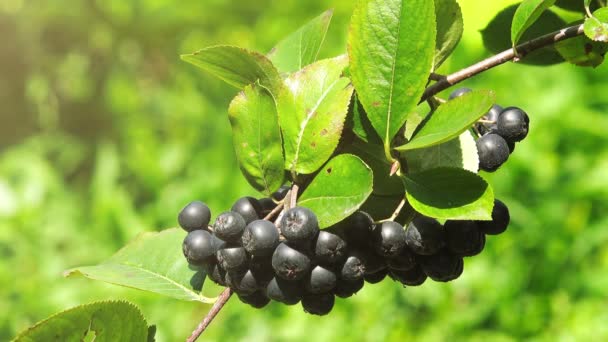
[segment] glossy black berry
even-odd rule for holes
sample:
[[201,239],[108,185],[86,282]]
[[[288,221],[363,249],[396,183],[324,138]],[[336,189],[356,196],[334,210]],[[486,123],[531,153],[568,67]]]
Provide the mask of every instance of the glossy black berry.
[[341,298],[346,298],[350,297],[355,294],[363,288],[364,284],[364,278],[359,278],[361,279],[349,280],[341,279],[337,282],[336,286],[333,291],[335,295]]
[[508,147],[509,149],[509,153],[511,154],[513,153],[515,149],[515,145],[517,145],[513,142],[507,142]]
[[483,233],[490,235],[497,235],[503,233],[507,228],[509,224],[510,220],[510,216],[509,211],[506,205],[501,201],[496,199],[494,203],[492,214],[492,221],[479,221],[477,222],[480,229]]
[[227,271],[237,270],[244,269],[248,267],[248,262],[249,260],[246,251],[243,247],[226,247],[217,251],[217,260],[220,265]]
[[268,284],[265,291],[266,296],[271,299],[289,305],[293,305],[297,304],[300,300],[304,292],[301,283],[297,282],[284,280],[278,277],[274,277]]
[[259,309],[260,309],[266,306],[270,301],[270,299],[265,295],[263,291],[257,291],[253,293],[246,295],[238,293],[237,294],[237,295],[241,302],[248,304],[253,307]]
[[421,267],[417,265],[417,266],[409,270],[401,271],[403,270],[390,270],[389,275],[393,280],[397,281],[406,286],[419,286],[423,284],[426,280],[427,276],[424,272]]
[[334,305],[335,299],[334,295],[330,293],[326,293],[324,294],[317,294],[307,295],[302,298],[302,306],[305,312],[315,315],[320,315],[320,316],[328,314],[332,309]]
[[248,224],[245,229],[241,238],[242,244],[248,253],[254,256],[263,256],[272,255],[272,254],[279,243],[279,233],[276,227],[272,222],[264,220],[257,220]]
[[314,244],[314,258],[316,262],[333,265],[342,261],[346,257],[347,251],[347,243],[339,235],[331,233],[325,230],[319,231],[319,233]]
[[212,280],[215,283],[221,286],[227,286],[226,281],[226,271],[221,266],[216,263],[218,262],[208,263],[204,268],[208,278]]
[[478,152],[480,169],[489,172],[495,171],[508,160],[510,154],[508,145],[504,138],[499,135],[494,133],[490,133],[485,135],[478,139],[476,143]]
[[450,252],[446,248],[435,255],[422,257],[420,263],[422,269],[426,275],[435,281],[442,282],[448,282],[456,279],[463,273],[463,259],[460,257]]
[[387,267],[385,258],[375,253],[369,249],[361,249],[354,252],[360,259],[363,263],[364,269],[364,274],[368,274],[375,273],[384,269]]
[[271,195],[272,199],[278,202],[283,200],[288,192],[289,192],[290,188],[290,187],[285,185],[283,186],[282,186],[276,191]]
[[336,274],[331,270],[319,265],[313,268],[308,277],[306,277],[304,284],[305,288],[308,293],[315,294],[326,293],[332,290],[336,286],[337,278]]
[[497,133],[507,141],[512,142],[519,142],[527,137],[529,129],[529,117],[524,111],[516,107],[508,107],[501,112],[497,121]]
[[210,210],[208,206],[202,202],[198,201],[194,201],[185,206],[180,212],[178,216],[178,222],[181,227],[185,230],[189,232],[196,230],[207,230],[210,220],[211,214]]
[[416,265],[415,255],[407,246],[396,256],[387,260],[387,266],[392,270],[401,270],[403,271],[413,269]]
[[219,238],[225,241],[230,242],[235,242],[240,241],[240,239],[246,226],[245,221],[241,215],[235,212],[229,211],[231,212],[225,212],[219,215],[216,219],[214,226],[214,234]]
[[295,207],[286,211],[281,221],[280,227],[283,235],[289,242],[296,243],[300,243],[310,241],[316,236],[319,230],[318,222],[315,214],[310,209],[303,207]]
[[459,256],[473,256],[479,254],[483,249],[485,245],[485,234],[480,229],[475,221],[460,221],[448,220],[444,225],[447,248],[453,253]]
[[302,279],[307,275],[311,268],[311,260],[307,255],[291,247],[284,243],[281,243],[276,249],[272,257],[272,266],[277,276],[286,280],[297,280]]
[[357,211],[342,222],[340,224],[340,229],[344,235],[344,239],[350,244],[354,246],[368,246],[371,240],[372,231],[374,227],[374,223],[372,217],[364,211]]
[[464,95],[464,94],[472,92],[472,89],[465,87],[454,90],[451,94],[450,93],[449,99],[452,100],[456,98]]
[[488,133],[497,132],[497,121],[500,114],[503,110],[502,106],[497,105],[493,105],[492,108],[481,118],[486,122],[480,122],[476,124],[476,127],[482,136]]
[[385,257],[393,257],[398,255],[406,246],[405,238],[407,237],[403,226],[396,222],[392,221],[386,221],[379,225],[377,225],[373,231],[372,241],[375,252]]
[[183,241],[182,250],[184,255],[190,264],[195,265],[202,265],[209,258],[215,255],[218,249],[222,247],[221,243],[218,239],[213,237],[210,233],[204,230],[195,230],[190,232]]
[[257,201],[260,203],[261,209],[261,214],[263,214],[259,216],[265,216],[267,215],[273,210],[277,207],[277,203],[276,203],[270,198],[262,198]]
[[356,280],[363,279],[366,270],[364,262],[361,253],[350,252],[340,270],[340,279],[347,280]]
[[371,284],[375,284],[380,282],[383,281],[388,274],[388,269],[384,269],[375,273],[369,274],[364,275],[364,280],[367,282]]
[[239,213],[243,218],[247,225],[253,221],[260,219],[260,214],[262,211],[262,207],[258,200],[254,198],[250,197],[243,197],[236,201],[232,207],[231,211]]
[[424,216],[420,216],[413,219],[408,226],[406,232],[406,243],[410,250],[416,254],[421,255],[430,255],[435,253],[441,249],[445,245],[445,241],[443,227],[434,219]]
[[240,294],[251,294],[261,289],[262,289],[262,281],[259,281],[254,273],[250,270],[243,270],[239,271],[228,271],[225,278],[226,280],[226,284],[236,292]]

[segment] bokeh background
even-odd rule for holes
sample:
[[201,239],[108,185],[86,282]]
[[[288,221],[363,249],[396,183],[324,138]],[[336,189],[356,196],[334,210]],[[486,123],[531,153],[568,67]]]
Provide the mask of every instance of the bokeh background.
[[[83,279],[62,279],[61,271],[75,266],[99,263],[141,232],[174,227],[178,210],[191,199],[204,199],[215,213],[227,209],[238,196],[255,194],[240,174],[234,158],[226,109],[236,90],[180,61],[178,56],[212,44],[233,44],[265,52],[286,34],[328,8],[335,8],[334,18],[322,55],[328,57],[342,53],[353,1],[121,0],[0,0],[0,272],[0,340],[9,340],[24,328],[62,309],[96,300],[126,299],[140,306],[149,323],[158,325],[158,341],[183,341],[211,306],[179,301]],[[494,175],[488,175],[498,196],[511,207],[512,223],[505,235],[489,238],[484,254],[465,261],[465,274],[450,284],[428,282],[421,287],[405,289],[390,281],[366,287],[350,300],[338,300],[333,313],[320,319],[306,314],[299,308],[273,304],[261,312],[231,300],[204,336],[207,341],[258,340],[372,341],[409,340],[431,341],[608,340],[608,65],[593,70],[564,65],[542,68],[510,64],[493,70],[465,83],[469,87],[495,89],[500,104],[524,107],[531,115],[531,135],[518,148],[507,165]],[[460,0],[465,16],[465,37],[443,71],[454,71],[486,56],[479,31],[501,8],[515,1]]]

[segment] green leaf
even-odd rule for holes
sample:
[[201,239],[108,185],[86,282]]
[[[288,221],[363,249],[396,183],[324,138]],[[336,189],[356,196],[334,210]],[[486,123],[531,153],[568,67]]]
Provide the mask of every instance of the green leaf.
[[341,136],[353,91],[353,87],[349,79],[340,75],[349,62],[344,54],[335,58],[318,61],[291,75],[285,82],[286,86],[280,94],[277,101],[279,117],[279,122],[283,135],[283,143],[285,154],[285,168],[298,174],[310,174],[319,169],[331,156],[337,146]]
[[[517,9],[517,5],[513,5],[506,8],[496,15],[488,25],[481,31],[484,45],[492,53],[497,54],[506,50],[512,48],[510,29],[515,13]],[[526,41],[537,37],[566,27],[566,22],[550,10],[543,12],[540,16],[523,34],[519,40]],[[563,62],[564,60],[552,45],[533,51],[517,62],[522,64],[541,65],[550,65]]]
[[149,338],[148,327],[146,321],[137,307],[129,302],[121,301],[104,301],[78,306],[56,314],[38,323],[24,331],[15,338],[14,342],[59,341],[76,341],[93,340],[97,342],[130,341],[146,342]]
[[404,157],[407,161],[408,171],[412,173],[416,173],[442,167],[450,167],[461,168],[476,173],[478,172],[478,168],[479,160],[476,142],[471,132],[467,130],[457,138],[438,145],[426,148],[408,151],[404,153]]
[[212,46],[191,54],[186,54],[181,56],[182,60],[190,63],[210,73],[231,85],[241,89],[248,85],[258,82],[263,86],[269,89],[273,94],[277,94],[282,85],[282,80],[278,72],[270,60],[261,54],[237,47],[231,46]]
[[579,66],[588,67],[597,67],[603,63],[605,54],[608,50],[608,45],[604,43],[595,42],[584,36],[579,36],[567,40],[561,41],[555,44],[557,50],[568,62]]
[[412,207],[418,212],[424,215],[440,219],[467,220],[491,220],[491,214],[493,207],[494,196],[491,187],[479,176],[472,172],[457,168],[438,168],[404,176],[404,181],[407,193],[407,198]]
[[584,24],[584,31],[586,36],[592,40],[605,43],[608,42],[608,7],[604,7],[599,9],[593,13],[593,17],[587,18]]
[[297,204],[308,208],[316,213],[321,228],[326,228],[340,221],[349,216],[361,206],[372,192],[373,176],[371,169],[359,158],[353,155],[343,154],[335,157],[326,164],[315,177],[299,199]]
[[426,0],[363,0],[358,2],[352,17],[348,40],[348,48],[350,60],[350,69],[357,94],[367,113],[370,122],[384,142],[385,154],[389,157],[389,149],[392,139],[407,120],[408,115],[418,103],[427,83],[433,64],[436,30],[434,2]]
[[555,0],[524,0],[517,9],[514,15],[511,26],[511,37],[512,45],[515,46],[518,42],[523,34],[542,14],[546,10],[555,4]]
[[92,279],[141,290],[148,291],[185,301],[199,301],[205,303],[212,303],[216,300],[208,298],[200,294],[205,277],[204,272],[190,267],[184,257],[181,250],[182,242],[186,234],[182,229],[173,228],[159,232],[141,234],[133,241],[124,247],[106,261],[96,266],[89,266],[74,268],[63,273],[65,277],[80,275]]
[[333,10],[328,10],[312,20],[308,23],[281,41],[269,52],[268,56],[279,71],[289,73],[297,71],[310,64],[316,61],[319,52],[326,35],[333,14]]
[[456,0],[435,0],[435,12],[437,24],[437,35],[435,48],[434,65],[434,71],[446,60],[456,47],[462,37],[463,31],[463,21],[462,12],[460,7]]
[[447,102],[439,106],[435,112],[422,125],[407,144],[396,148],[399,152],[427,147],[443,143],[456,137],[466,130],[489,110],[495,102],[495,94],[491,91],[485,91],[474,91]]
[[272,95],[264,88],[257,83],[246,87],[231,103],[229,109],[229,116],[233,131],[233,140],[239,165],[243,174],[251,186],[267,195],[278,189],[285,181],[283,150],[276,106]]
[[[558,0],[555,2],[555,6],[568,10],[583,13],[585,13],[585,6],[583,1],[579,0]],[[596,1],[596,2],[592,3],[591,6],[591,10],[596,10],[599,6]]]
[[[372,126],[362,105],[358,100],[357,94],[355,93],[352,106],[352,111],[351,116],[347,118],[347,120],[351,119],[350,124],[353,132],[357,137],[366,142],[377,144],[382,144],[382,141]],[[381,154],[382,156],[384,153],[383,148]]]

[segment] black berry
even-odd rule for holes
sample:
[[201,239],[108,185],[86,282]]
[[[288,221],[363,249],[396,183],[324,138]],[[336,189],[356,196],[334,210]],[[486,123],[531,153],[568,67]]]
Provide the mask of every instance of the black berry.
[[396,281],[398,281],[406,286],[419,286],[423,284],[426,280],[427,276],[419,265],[409,270],[404,271],[398,270],[392,270],[389,272],[389,276]]
[[448,220],[444,226],[445,231],[447,248],[453,253],[459,256],[473,256],[479,254],[483,249],[485,245],[485,235],[479,228],[476,222],[472,221],[458,221]]
[[209,232],[202,230],[195,230],[190,232],[183,241],[182,248],[184,255],[190,264],[197,265],[203,265],[207,259],[213,256],[221,246],[221,241],[213,237]]
[[225,241],[232,242],[239,241],[241,237],[246,226],[245,221],[241,215],[235,212],[229,211],[231,212],[225,212],[219,215],[216,219],[214,226],[214,234],[219,238]]
[[478,139],[476,143],[478,152],[480,169],[489,172],[496,171],[500,166],[506,162],[509,157],[509,146],[503,137],[494,133],[489,133]]
[[360,259],[363,263],[364,269],[364,274],[368,274],[375,273],[384,269],[387,267],[386,263],[386,259],[379,255],[368,249],[364,249],[362,250],[358,250],[354,252]]
[[267,297],[273,300],[281,302],[288,305],[293,305],[297,304],[300,300],[303,294],[303,288],[299,282],[288,281],[275,276],[267,285],[265,293]]
[[272,266],[277,276],[286,280],[296,280],[303,279],[311,269],[311,260],[307,255],[291,247],[284,243],[281,243],[276,249],[272,257]]
[[509,153],[511,154],[513,153],[515,149],[515,145],[517,145],[513,142],[507,142],[508,147],[509,149]]
[[497,121],[497,133],[507,141],[512,142],[519,142],[527,137],[529,129],[529,117],[524,111],[516,107],[508,107],[501,112]]
[[262,211],[262,207],[258,200],[254,198],[250,197],[243,197],[236,201],[230,210],[240,214],[243,218],[247,224],[251,223],[252,221],[260,219],[260,214]]
[[373,232],[372,238],[373,246],[376,252],[385,257],[393,257],[398,255],[406,246],[405,238],[406,234],[404,228],[399,223],[392,221],[386,221],[381,224],[376,226]]
[[388,269],[383,269],[383,270],[370,274],[365,274],[364,276],[364,280],[369,283],[371,284],[375,284],[380,282],[385,279],[385,278],[388,274]]
[[231,271],[227,272],[226,277],[226,284],[236,292],[240,294],[244,294],[246,295],[251,294],[262,288],[262,282],[258,280],[254,273],[250,270],[243,270],[241,271]]
[[305,312],[316,315],[320,315],[320,316],[328,314],[332,309],[334,305],[335,299],[334,295],[330,293],[326,293],[324,294],[319,294],[307,295],[302,298],[302,306]]
[[492,221],[477,221],[478,225],[482,232],[489,235],[497,235],[503,233],[507,228],[509,224],[510,220],[510,216],[509,211],[506,205],[500,200],[496,199],[494,203],[492,214]]
[[366,268],[362,257],[360,253],[350,252],[340,270],[340,278],[344,280],[356,280],[363,279],[365,272]]
[[346,298],[350,297],[356,293],[363,288],[364,284],[364,278],[352,280],[339,279],[334,289],[333,293],[337,296],[341,298]]
[[367,246],[370,242],[372,232],[374,225],[372,217],[368,214],[362,211],[357,211],[342,222],[340,224],[345,240],[350,244],[358,246]]
[[217,260],[220,265],[227,271],[243,269],[247,268],[248,264],[248,257],[246,251],[243,247],[225,247],[227,248],[220,249],[217,253]]
[[275,225],[271,222],[263,220],[256,220],[247,225],[242,236],[242,244],[248,253],[254,256],[264,256],[272,254],[279,243],[279,233]]
[[306,279],[304,284],[305,288],[309,293],[314,294],[326,293],[332,290],[336,286],[337,278],[336,274],[331,270],[321,266],[317,266],[312,269],[309,276]]
[[257,201],[260,203],[261,209],[261,213],[264,217],[277,207],[277,203],[276,203],[270,198],[262,198]]
[[319,231],[318,221],[315,214],[310,209],[302,207],[295,207],[286,211],[281,221],[281,231],[283,235],[289,242],[298,243],[309,241],[313,239]]
[[451,253],[446,249],[445,249],[434,255],[422,257],[420,263],[425,274],[435,281],[442,282],[448,282],[457,279],[462,274],[463,268],[463,260],[462,258]]
[[435,253],[443,247],[445,243],[443,228],[435,219],[423,216],[420,216],[413,219],[408,226],[406,232],[406,243],[410,250],[419,255],[430,255]]
[[325,230],[319,231],[319,233],[314,244],[314,258],[317,263],[334,264],[342,261],[346,257],[347,249],[347,243],[340,236],[329,232]]
[[260,309],[266,306],[270,301],[270,299],[261,291],[257,291],[253,293],[246,295],[238,293],[237,294],[238,298],[244,303],[248,304],[253,307],[259,309]]
[[205,271],[207,274],[208,278],[212,280],[215,283],[221,286],[227,286],[226,279],[226,272],[221,266],[216,263],[218,262],[213,262],[205,266]]
[[416,266],[416,262],[414,253],[410,249],[406,247],[396,256],[387,260],[388,267],[392,270],[401,270],[403,271],[412,269]]
[[488,133],[497,132],[497,121],[500,114],[503,110],[502,106],[497,105],[493,105],[491,109],[482,117],[482,121],[483,120],[487,122],[481,122],[476,124],[476,127],[482,136]]
[[278,202],[283,200],[290,189],[290,187],[288,186],[281,186],[280,188],[271,195],[272,199]]
[[198,201],[194,201],[185,206],[180,212],[178,216],[178,222],[181,227],[185,230],[189,232],[196,230],[200,230],[207,229],[210,221],[211,214],[210,210],[208,206],[202,202]]

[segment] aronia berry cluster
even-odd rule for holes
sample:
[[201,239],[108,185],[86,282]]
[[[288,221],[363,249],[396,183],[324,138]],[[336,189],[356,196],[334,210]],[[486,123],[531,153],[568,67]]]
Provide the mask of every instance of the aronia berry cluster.
[[401,224],[391,221],[376,223],[366,212],[358,211],[334,226],[320,231],[315,213],[306,208],[296,207],[285,210],[276,223],[261,218],[268,214],[285,193],[287,188],[273,195],[274,200],[268,198],[259,200],[249,197],[240,198],[229,211],[220,214],[210,226],[211,211],[204,203],[196,201],[189,204],[178,214],[179,225],[189,233],[183,242],[183,253],[190,264],[204,269],[209,279],[222,286],[230,287],[243,302],[260,309],[273,300],[289,305],[300,303],[306,312],[318,315],[328,314],[333,308],[336,297],[347,298],[361,290],[366,282],[375,284],[389,277],[405,286],[419,286],[428,279],[444,282],[458,278],[463,273],[463,258],[479,254],[483,250],[487,234],[493,235],[503,233],[509,222],[509,211],[503,203],[496,199],[491,221],[447,221],[443,225],[434,219],[418,216],[404,228]]

